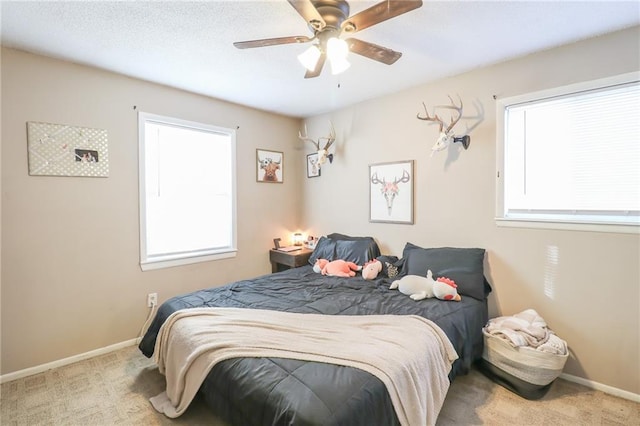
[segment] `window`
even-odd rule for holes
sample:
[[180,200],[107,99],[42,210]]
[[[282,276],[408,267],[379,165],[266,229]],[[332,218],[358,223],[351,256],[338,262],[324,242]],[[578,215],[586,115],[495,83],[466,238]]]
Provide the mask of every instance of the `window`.
[[565,229],[587,229],[611,232],[639,232],[640,218],[640,85],[637,73],[517,97],[499,100],[497,112],[499,149],[498,156],[498,224],[512,226],[559,227]]
[[141,252],[141,268],[146,270],[235,256],[236,250],[236,207],[235,130],[140,112],[139,119],[140,248]]

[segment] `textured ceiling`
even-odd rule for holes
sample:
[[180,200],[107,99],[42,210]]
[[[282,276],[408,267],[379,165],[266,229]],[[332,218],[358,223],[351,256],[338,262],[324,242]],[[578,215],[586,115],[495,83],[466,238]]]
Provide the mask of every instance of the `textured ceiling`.
[[[242,50],[234,49],[232,42],[295,35],[311,36],[306,23],[286,0],[236,1],[175,2],[157,1],[2,2],[2,45],[92,66],[261,109],[296,117],[305,117],[330,111],[362,101],[497,62],[586,38],[640,24],[640,2],[590,1],[425,1],[421,8],[359,32],[358,38],[402,52],[403,56],[394,65],[388,66],[357,55],[350,55],[351,68],[339,76],[333,76],[327,66],[319,78],[304,80],[304,71],[296,57],[308,46],[294,44]],[[350,2],[352,15],[377,2],[355,0]]]

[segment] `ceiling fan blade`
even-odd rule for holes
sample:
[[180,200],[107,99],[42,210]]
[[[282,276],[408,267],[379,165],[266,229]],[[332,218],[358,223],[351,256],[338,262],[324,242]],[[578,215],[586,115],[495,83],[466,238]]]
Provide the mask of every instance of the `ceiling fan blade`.
[[321,72],[326,60],[326,54],[323,52],[317,61],[315,69],[312,71],[307,70],[307,71],[304,77],[305,79],[318,77],[321,73]]
[[353,38],[350,38],[345,40],[348,43],[350,51],[385,64],[390,65],[396,62],[402,55],[402,53],[397,51],[368,42]]
[[298,43],[306,43],[311,41],[314,39],[304,36],[290,36],[288,37],[284,37],[264,39],[236,42],[233,43],[236,48],[241,49],[261,47],[277,45],[285,44]]
[[287,0],[305,20],[311,26],[316,30],[323,28],[326,24],[323,18],[316,8],[313,4],[311,0]]
[[351,34],[400,15],[421,7],[423,3],[422,0],[385,0],[375,5],[352,16],[343,22],[342,27],[345,31]]

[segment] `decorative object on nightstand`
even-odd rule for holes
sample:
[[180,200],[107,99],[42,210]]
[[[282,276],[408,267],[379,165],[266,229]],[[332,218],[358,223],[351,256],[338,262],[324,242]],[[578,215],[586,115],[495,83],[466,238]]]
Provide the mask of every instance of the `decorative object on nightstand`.
[[[274,240],[273,238],[274,246],[274,250],[285,252],[287,252],[296,251],[301,249],[302,243],[298,244],[300,245],[295,244],[295,239],[293,245],[285,246],[280,246],[281,238],[275,238]],[[302,236],[300,234],[300,240],[302,240]]]
[[309,249],[298,246],[294,246],[296,250],[294,251],[288,252],[281,250],[284,248],[270,250],[270,261],[272,265],[272,272],[279,272],[287,269],[299,267],[308,264],[308,261],[313,251]]
[[318,239],[313,236],[309,235],[307,239],[304,243],[304,246],[309,249],[311,250],[315,249],[316,244]]
[[274,249],[279,249],[281,247],[280,244],[281,238],[275,238],[273,239],[274,245]]
[[303,244],[303,236],[301,233],[297,232],[293,234],[293,244],[296,246],[302,246]]

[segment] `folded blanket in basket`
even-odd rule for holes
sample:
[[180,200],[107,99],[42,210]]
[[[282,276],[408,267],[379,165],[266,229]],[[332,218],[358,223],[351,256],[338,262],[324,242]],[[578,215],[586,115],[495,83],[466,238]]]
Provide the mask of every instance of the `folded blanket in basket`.
[[527,347],[536,349],[544,352],[563,355],[567,353],[567,347],[565,342],[553,333],[548,327],[544,319],[533,309],[528,309],[514,315],[498,317],[490,320],[484,329],[485,332],[491,335],[502,338],[515,347]]

